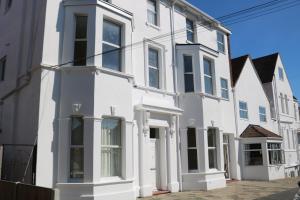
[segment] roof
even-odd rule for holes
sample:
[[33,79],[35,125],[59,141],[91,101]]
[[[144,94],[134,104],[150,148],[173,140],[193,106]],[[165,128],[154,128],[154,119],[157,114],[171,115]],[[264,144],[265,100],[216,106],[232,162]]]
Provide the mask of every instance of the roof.
[[279,53],[275,53],[270,55],[269,55],[262,57],[261,57],[254,59],[253,60],[254,65],[259,76],[263,84],[264,83],[268,83],[273,81],[273,76],[275,71],[277,59],[279,55]]
[[247,59],[249,56],[250,55],[246,55],[236,58],[232,59],[231,62],[232,68],[231,72],[232,74],[232,78],[233,86],[235,86],[243,69]]
[[250,124],[243,132],[240,137],[243,138],[250,138],[259,137],[276,138],[282,138],[282,137],[258,125],[254,125]]

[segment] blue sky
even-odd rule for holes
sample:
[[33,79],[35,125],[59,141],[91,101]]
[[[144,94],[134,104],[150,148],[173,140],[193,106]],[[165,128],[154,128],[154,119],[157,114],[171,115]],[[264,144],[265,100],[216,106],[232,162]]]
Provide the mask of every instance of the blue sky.
[[[232,32],[231,40],[232,56],[237,57],[245,54],[249,54],[254,58],[269,54],[276,52],[280,52],[286,70],[291,83],[294,94],[300,99],[300,5],[294,7],[264,16],[248,21],[229,26],[228,27]],[[202,0],[187,0],[192,4],[196,6],[213,17],[218,17],[256,5],[270,1],[271,0]]]

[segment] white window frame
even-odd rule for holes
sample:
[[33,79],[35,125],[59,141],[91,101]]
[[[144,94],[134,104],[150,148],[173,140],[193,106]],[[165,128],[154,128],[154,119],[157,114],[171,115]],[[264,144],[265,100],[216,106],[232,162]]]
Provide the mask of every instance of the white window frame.
[[[193,55],[184,54],[183,57],[183,64],[184,80],[184,89],[185,93],[191,93],[195,92],[195,82],[194,77],[195,79],[194,72],[194,59]],[[185,80],[185,75],[190,75],[194,76],[192,78],[193,84],[192,82],[193,86],[193,91],[186,91]],[[185,72],[185,60],[184,58],[186,57],[191,57],[192,61],[192,71],[190,72]]]
[[[226,50],[225,45],[225,34],[219,31],[217,31],[217,41],[218,51],[225,54]],[[218,40],[218,35],[222,35],[223,41],[223,42]],[[221,49],[220,50],[219,45],[222,45],[223,49]]]
[[[187,42],[191,43],[195,43],[195,22],[189,18],[186,18],[186,27],[187,38]],[[187,26],[188,23],[187,23],[189,20],[192,24],[193,29],[192,27],[192,29],[189,29]],[[192,41],[191,42],[188,38],[188,33],[191,33],[193,37]]]
[[[239,101],[239,111],[240,119],[248,120],[249,119],[248,106],[247,102],[243,101]],[[245,118],[241,116],[241,112],[245,112],[247,116],[247,118]],[[241,107],[241,103],[246,105],[246,109],[242,109]]]
[[107,180],[108,180],[116,178],[121,178],[123,174],[123,165],[124,161],[123,156],[123,137],[124,133],[123,120],[122,118],[114,117],[108,116],[110,117],[104,116],[101,123],[101,139],[102,137],[102,126],[103,120],[107,119],[118,120],[119,120],[120,126],[120,145],[103,145],[101,140],[100,148],[101,162],[102,162],[102,150],[105,149],[119,149],[120,153],[120,160],[121,158],[119,169],[120,169],[119,174],[120,175],[114,176],[103,176],[102,173],[102,163],[101,164],[101,168],[100,172],[102,180],[103,178]]
[[[199,168],[198,160],[198,156],[197,141],[197,129],[193,127],[188,127],[187,130],[187,156],[189,156],[189,150],[196,150],[197,159],[196,163],[197,161],[197,169],[189,169],[189,165],[187,166],[188,168],[188,172],[191,173],[197,172]],[[194,147],[189,147],[188,140],[188,129],[194,129],[195,133],[194,131],[196,141],[195,142],[196,146]],[[186,160],[189,161],[189,158]]]
[[[150,89],[155,91],[156,90],[165,90],[166,85],[165,80],[166,82],[165,65],[165,46],[162,45],[154,42],[150,42],[147,40],[145,40],[144,43],[144,53],[145,73],[144,77],[145,81],[145,86]],[[149,83],[149,51],[150,47],[152,49],[158,50],[159,64],[159,88],[155,88],[150,86]]]
[[[84,146],[84,120],[82,116],[71,116],[71,129],[69,139],[69,145],[70,149],[69,156],[70,156],[69,163],[69,179],[72,183],[73,181],[75,182],[79,181],[79,182],[83,180],[84,178]],[[83,167],[82,172],[77,173],[78,175],[82,175],[82,177],[80,178],[75,178],[71,177],[71,161],[71,149],[82,149],[83,153],[83,159],[82,157],[83,163]],[[82,134],[83,140],[81,145],[73,145],[72,142],[72,126],[73,118],[80,118],[80,119],[82,122]]]
[[[217,169],[218,167],[218,150],[217,135],[217,130],[213,128],[209,128],[207,131],[207,139],[208,155],[208,162],[209,160],[209,152],[212,151],[213,151],[215,156],[214,159],[214,166],[215,166],[214,168],[210,168],[210,165],[209,168],[210,170]],[[214,136],[215,142],[214,140],[215,146],[209,146],[208,137],[209,139],[209,134],[214,134]],[[211,130],[212,132],[210,133],[209,131]]]
[[[146,24],[154,27],[160,27],[160,0],[147,0],[147,13],[146,11],[147,15],[147,20]],[[153,24],[153,23],[149,21],[148,16],[148,12],[150,12],[155,15],[156,24]],[[156,10],[154,11],[149,9],[149,4],[148,2],[150,1],[154,2],[156,7],[155,6]]]
[[282,67],[280,67],[279,66],[278,71],[279,80],[284,81],[284,72]]
[[102,40],[101,38],[102,44],[102,54],[103,52],[103,44],[108,45],[112,47],[119,48],[120,50],[120,63],[119,70],[116,70],[104,67],[103,64],[103,57],[102,60],[101,66],[105,68],[106,69],[115,71],[120,72],[124,72],[124,49],[123,51],[122,46],[124,43],[124,24],[115,20],[108,18],[103,18],[103,25],[105,21],[109,23],[114,24],[120,27],[120,45],[118,45],[105,41],[104,40],[104,27],[101,28],[103,28],[102,31],[103,31],[102,36]]
[[[205,94],[206,94],[210,95],[215,96],[216,92],[215,81],[215,67],[214,60],[211,60],[213,59],[207,57],[203,57],[203,69],[204,81],[203,79],[204,83],[204,90]],[[206,85],[205,78],[207,78],[211,79],[212,87],[212,94],[208,93],[207,93],[206,89]],[[212,74],[210,75],[206,74],[205,71],[205,64],[204,66],[205,60],[209,62],[210,63],[211,71]]]
[[[228,86],[229,88],[228,83],[228,79],[222,78],[220,78],[221,93],[221,97],[224,99],[229,100],[229,89]],[[222,87],[222,81],[225,81],[227,86],[227,88]],[[228,97],[224,97],[223,95],[223,92],[226,92],[227,96]]]
[[[264,162],[263,159],[262,144],[260,143],[248,143],[243,145],[244,147],[243,146],[244,156],[244,165],[247,166],[263,166]],[[247,156],[248,155],[245,153],[249,152],[253,152],[255,151],[260,152],[261,158],[262,163],[260,164],[254,164],[252,165],[246,164]],[[260,149],[246,149],[246,145],[251,145],[253,144],[260,144]]]
[[[282,148],[282,144],[277,142],[269,142],[267,143],[268,157],[268,164],[271,165],[280,165],[285,163],[284,152],[284,150]],[[281,161],[277,163],[273,163],[271,162],[271,158],[270,153],[273,151],[279,151],[281,155]],[[281,146],[278,148],[269,148],[269,144],[278,144]]]
[[[266,107],[262,106],[259,106],[259,116],[260,122],[267,122]],[[261,110],[264,110],[264,112],[261,112]],[[262,120],[263,119],[265,120]]]

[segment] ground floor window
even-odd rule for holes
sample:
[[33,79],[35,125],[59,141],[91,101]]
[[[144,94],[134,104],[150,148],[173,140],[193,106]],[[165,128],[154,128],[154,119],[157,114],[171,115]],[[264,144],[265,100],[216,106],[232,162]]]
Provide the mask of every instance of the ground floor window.
[[72,117],[71,120],[71,127],[70,148],[70,178],[73,179],[82,179],[84,174],[84,143],[83,118],[81,117]]
[[101,139],[101,176],[104,177],[121,176],[122,155],[121,128],[121,120],[117,118],[104,118],[102,122]]
[[269,143],[267,144],[268,146],[269,164],[275,165],[278,164],[283,164],[284,162],[284,152],[281,148],[281,144],[279,143]]
[[216,169],[217,167],[217,149],[216,134],[216,130],[214,129],[209,129],[208,132],[208,152],[209,164],[209,168],[212,169]]
[[198,168],[197,150],[196,139],[196,132],[195,128],[188,128],[187,133],[187,138],[188,156],[188,167],[189,171],[197,170]]
[[246,144],[244,145],[245,159],[245,165],[249,166],[262,165],[263,165],[262,148],[260,143],[256,143],[252,144]]

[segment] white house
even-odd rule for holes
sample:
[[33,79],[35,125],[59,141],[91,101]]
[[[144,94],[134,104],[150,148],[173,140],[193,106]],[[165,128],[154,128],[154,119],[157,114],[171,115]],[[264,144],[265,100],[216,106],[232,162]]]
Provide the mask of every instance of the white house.
[[[62,200],[71,200],[114,199],[131,200],[141,197],[151,196],[158,191],[176,192],[184,190],[206,190],[224,187],[227,179],[240,179],[239,166],[238,130],[236,119],[236,98],[232,90],[229,41],[231,32],[216,20],[184,0],[50,0],[28,1],[2,0],[0,6],[0,25],[7,28],[0,30],[0,144],[4,145],[2,179],[31,182],[39,186],[54,188],[56,192],[56,198]],[[287,103],[292,110],[292,94],[285,74],[282,83],[262,81],[269,101],[274,92],[267,92],[270,85],[287,96]],[[297,166],[297,150],[292,145],[286,153],[289,163],[286,168]],[[291,129],[295,125],[291,115],[283,114],[276,116],[276,120],[280,118],[280,131],[283,123]],[[266,113],[277,105],[274,100],[269,109],[266,103]],[[18,163],[13,168],[5,163]],[[261,98],[258,103],[265,103],[266,98]],[[250,81],[256,81],[254,72]],[[286,136],[281,135],[286,142]]]
[[238,143],[236,143],[237,153],[236,157],[238,158],[237,167],[237,172],[242,179],[263,180],[271,180],[280,178],[284,178],[284,160],[282,138],[279,136],[276,119],[272,118],[271,113],[271,108],[270,103],[261,81],[250,56],[246,55],[231,60],[232,66],[233,88],[234,94],[236,123]]

